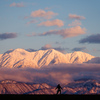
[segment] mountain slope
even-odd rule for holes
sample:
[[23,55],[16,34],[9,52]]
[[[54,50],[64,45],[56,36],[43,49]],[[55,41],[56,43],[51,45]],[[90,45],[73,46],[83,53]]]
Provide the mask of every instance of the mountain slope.
[[[1,58],[2,62],[1,60],[1,66],[11,68],[16,67],[20,68],[21,67],[30,66],[31,68],[31,65],[37,66],[35,62],[32,60],[32,55],[31,57],[32,54],[28,52],[23,49],[16,49],[11,52],[4,53]],[[33,54],[34,56],[34,53]]]
[[[0,94],[56,94],[56,91],[58,91],[54,89],[57,87],[51,86],[45,83],[40,84],[36,84],[30,83],[32,84],[27,83],[15,82],[17,81],[9,80],[3,80],[5,81],[1,81],[0,84]],[[63,90],[62,89],[62,94],[100,94],[100,83],[98,81],[91,79],[87,79],[89,80],[78,80],[68,84],[66,86],[62,86]]]
[[42,66],[51,64],[62,63],[69,63],[69,60],[68,62],[64,54],[61,53],[53,49],[49,49],[47,50],[42,50],[36,51],[34,58],[36,61],[39,67],[40,66],[41,67]]
[[13,50],[9,50],[3,54],[1,55],[0,56],[0,65],[1,67],[14,68],[20,68],[27,67],[38,68],[42,66],[45,66],[51,64],[67,63],[80,63],[87,62],[87,61],[92,59],[93,58],[95,57],[93,56],[92,56],[86,53],[82,52],[77,52],[66,54],[64,54],[60,52],[53,49],[44,50],[40,50],[35,52],[29,52],[23,49],[18,48],[18,49]]
[[88,80],[84,79],[86,80],[82,79],[84,80],[78,80],[74,82],[70,83],[66,85],[64,90],[66,90],[62,93],[65,94],[100,94],[100,83],[98,81],[91,79],[86,79]]
[[91,55],[83,52],[77,51],[78,52],[74,52],[72,53],[66,54],[66,56],[68,59],[70,63],[80,63],[87,62],[87,61],[92,59],[93,58],[95,57]]
[[18,82],[11,80],[3,80],[5,81],[1,81],[0,84],[0,94],[55,94],[55,90],[54,87],[49,86],[49,85],[44,83],[40,84],[31,84]]

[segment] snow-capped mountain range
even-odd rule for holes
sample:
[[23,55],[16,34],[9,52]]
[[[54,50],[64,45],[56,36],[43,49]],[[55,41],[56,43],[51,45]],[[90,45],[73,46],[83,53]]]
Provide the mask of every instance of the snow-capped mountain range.
[[46,66],[52,64],[67,63],[83,63],[88,61],[95,57],[91,55],[84,52],[77,51],[77,52],[70,53],[64,54],[60,52],[53,49],[44,50],[40,50],[35,52],[29,52],[23,49],[17,48],[19,49],[11,50],[13,49],[9,50],[3,54],[0,54],[0,65],[1,67],[14,68],[21,68],[25,67],[40,68],[42,66]]
[[21,68],[26,67],[39,68],[43,66],[46,66],[52,64],[67,63],[82,63],[87,62],[93,58],[95,58],[95,57],[89,54],[84,52],[78,51],[71,53],[64,54],[60,52],[53,49],[44,50],[40,50],[35,52],[29,52],[23,49],[17,48],[19,49],[11,50],[13,49],[9,50],[3,54],[0,54],[0,67],[15,68]]

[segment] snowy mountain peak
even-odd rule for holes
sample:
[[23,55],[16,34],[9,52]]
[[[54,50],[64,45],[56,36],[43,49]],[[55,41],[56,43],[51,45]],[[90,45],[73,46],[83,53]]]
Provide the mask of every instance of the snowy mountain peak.
[[67,54],[66,55],[68,58],[71,64],[72,63],[80,63],[87,62],[87,61],[92,59],[93,58],[95,57],[87,53],[79,51],[75,51],[75,52]]
[[67,63],[80,63],[87,62],[87,61],[92,59],[93,58],[95,57],[93,56],[83,52],[79,52],[81,51],[70,53],[64,54],[56,50],[52,49],[45,50],[41,50],[34,52],[29,52],[23,49],[19,48],[14,50],[9,50],[5,53],[2,55],[0,55],[0,63],[1,67],[16,68],[30,67],[37,68],[41,68],[39,67],[46,66],[52,64]]
[[75,51],[72,53],[70,54],[77,55],[87,54],[89,54],[81,51]]
[[23,49],[19,48],[17,49],[16,49],[12,52],[29,52]]
[[49,49],[45,50],[41,50],[35,52],[58,52],[54,49]]
[[15,49],[10,49],[4,53],[4,54],[8,53],[6,54],[13,52],[14,50]]

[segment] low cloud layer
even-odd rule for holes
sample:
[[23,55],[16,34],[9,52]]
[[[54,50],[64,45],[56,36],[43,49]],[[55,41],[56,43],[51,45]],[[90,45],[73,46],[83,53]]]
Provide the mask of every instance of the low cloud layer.
[[79,43],[100,43],[100,34],[94,34],[92,35],[91,35],[87,37],[80,40]]
[[47,83],[47,84],[56,86],[59,83],[63,85],[73,81],[77,79],[85,78],[100,79],[100,64],[60,64],[58,65],[52,65],[43,67],[39,69],[28,68],[18,69],[17,68],[13,69],[4,68],[0,68],[0,80],[10,79],[21,82],[25,82],[40,83]]
[[0,36],[1,41],[2,40],[7,39],[16,38],[17,37],[17,33],[1,33]]

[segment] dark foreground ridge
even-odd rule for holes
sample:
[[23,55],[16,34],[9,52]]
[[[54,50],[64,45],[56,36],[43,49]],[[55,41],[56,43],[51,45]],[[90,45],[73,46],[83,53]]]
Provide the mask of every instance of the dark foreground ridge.
[[22,99],[33,100],[64,100],[62,99],[69,100],[91,100],[89,99],[96,100],[100,100],[100,95],[95,94],[91,95],[85,95],[87,94],[83,95],[85,94],[80,95],[72,94],[74,95],[70,94],[62,94],[58,95],[52,94],[54,95],[47,94],[49,95],[41,94],[34,94],[36,95],[29,94],[25,95],[27,94],[24,95],[20,94],[8,94],[4,95],[6,94],[1,94],[0,96],[0,100],[6,100],[7,99],[14,100],[15,98],[21,100],[21,99],[24,100]]

